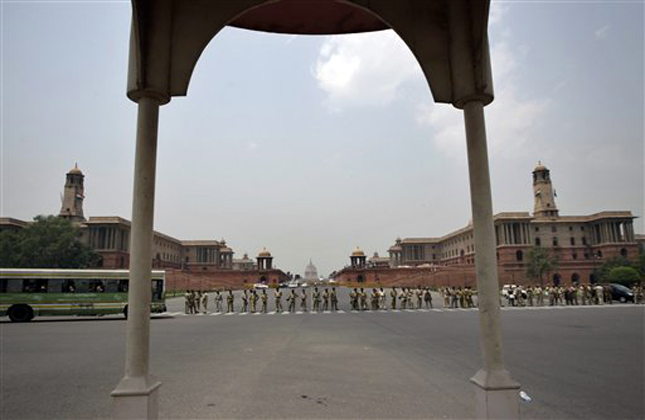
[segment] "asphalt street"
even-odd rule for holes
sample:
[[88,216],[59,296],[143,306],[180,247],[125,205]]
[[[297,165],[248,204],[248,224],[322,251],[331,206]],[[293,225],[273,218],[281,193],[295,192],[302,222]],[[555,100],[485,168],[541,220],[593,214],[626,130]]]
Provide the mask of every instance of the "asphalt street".
[[[151,372],[161,380],[160,416],[166,418],[473,418],[473,387],[468,380],[481,367],[478,328],[478,314],[475,309],[455,310],[442,309],[437,295],[434,300],[436,310],[423,311],[351,312],[344,292],[341,299],[341,313],[311,314],[183,315],[183,299],[169,299],[169,314],[153,318],[151,341]],[[506,367],[532,398],[532,402],[520,402],[523,418],[645,418],[644,331],[645,307],[616,304],[590,307],[504,308],[503,325]],[[110,392],[123,375],[125,322],[117,316],[100,318],[38,318],[27,324],[0,323],[0,418],[101,418],[110,416]]]

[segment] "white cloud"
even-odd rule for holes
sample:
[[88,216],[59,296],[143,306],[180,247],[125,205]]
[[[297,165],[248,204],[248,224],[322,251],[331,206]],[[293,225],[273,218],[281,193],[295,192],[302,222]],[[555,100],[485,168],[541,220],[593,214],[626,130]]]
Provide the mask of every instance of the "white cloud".
[[609,25],[605,25],[594,32],[596,38],[598,39],[602,39],[606,38],[607,35],[609,30],[612,27]]
[[371,33],[335,36],[327,38],[321,47],[318,58],[312,73],[319,86],[327,95],[326,105],[331,109],[337,111],[353,106],[385,106],[395,100],[399,89],[403,83],[417,77],[422,77],[422,72],[415,58],[401,39],[392,30]]
[[254,142],[250,142],[246,145],[245,149],[247,152],[252,153],[257,150],[257,148],[260,146],[256,143]]
[[[491,155],[510,156],[518,156],[528,152],[525,147],[532,137],[532,129],[541,119],[548,104],[548,98],[524,98],[520,93],[520,85],[519,81],[521,60],[529,51],[523,46],[512,46],[506,37],[492,45],[491,52],[495,91],[495,99],[492,104],[486,107],[486,117],[488,144]],[[416,121],[419,125],[431,128],[434,143],[446,156],[457,159],[466,159],[465,132],[462,113],[450,106],[424,103],[417,107]]]

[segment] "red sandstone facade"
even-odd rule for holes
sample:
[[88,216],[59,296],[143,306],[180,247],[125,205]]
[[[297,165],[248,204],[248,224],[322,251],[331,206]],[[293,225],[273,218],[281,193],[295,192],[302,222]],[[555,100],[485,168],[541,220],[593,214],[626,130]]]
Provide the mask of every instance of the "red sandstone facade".
[[[618,257],[636,260],[639,254],[641,235],[635,235],[633,228],[634,217],[630,211],[607,211],[585,216],[560,216],[556,205],[549,170],[540,163],[533,172],[533,187],[535,199],[533,217],[527,212],[501,213],[494,216],[499,284],[530,284],[537,281],[526,277],[527,252],[535,246],[547,248],[558,260],[558,267],[543,280],[544,284],[568,285],[594,282],[593,272],[608,259]],[[389,285],[476,286],[474,236],[471,224],[441,237],[398,239],[389,249],[389,265],[385,265],[383,259],[376,255],[368,260],[359,248],[352,253],[349,266],[336,273],[335,280],[347,284],[364,283]]]

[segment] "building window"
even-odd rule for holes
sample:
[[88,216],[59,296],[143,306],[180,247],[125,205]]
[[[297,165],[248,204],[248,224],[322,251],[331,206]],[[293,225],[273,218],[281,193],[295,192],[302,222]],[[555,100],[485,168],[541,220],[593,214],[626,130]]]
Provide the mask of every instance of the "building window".
[[535,227],[535,232],[539,232],[539,227]]
[[584,231],[584,226],[581,226],[581,231]]
[[580,277],[578,273],[573,273],[571,278],[572,284],[577,285],[579,283]]
[[557,233],[557,229],[556,226],[552,226],[551,229],[551,231],[555,233],[556,231]]
[[572,253],[572,256],[573,260],[577,260],[577,253],[573,252],[575,253]]
[[590,259],[590,255],[588,253],[584,253],[584,258],[585,260],[589,260]]
[[538,237],[536,237],[535,240],[535,245],[537,246],[541,246],[541,239]]
[[555,286],[559,286],[561,282],[561,278],[560,274],[557,274],[557,273],[553,275],[553,285]]
[[582,237],[582,238],[581,240],[583,245],[587,245],[586,237]]
[[557,247],[558,245],[558,239],[557,237],[553,237],[553,238],[552,242],[554,247]]
[[624,248],[623,247],[620,251],[620,255],[625,258],[627,258],[628,254],[627,250]]
[[575,246],[575,239],[576,238],[572,237],[570,239],[570,244],[571,246]]
[[603,254],[602,256],[602,252],[600,249],[597,254],[598,257],[601,258],[602,258]]
[[569,231],[572,231],[573,229],[573,227],[571,226],[569,226]]
[[523,261],[523,252],[520,250],[519,249],[516,253],[516,260],[519,262]]

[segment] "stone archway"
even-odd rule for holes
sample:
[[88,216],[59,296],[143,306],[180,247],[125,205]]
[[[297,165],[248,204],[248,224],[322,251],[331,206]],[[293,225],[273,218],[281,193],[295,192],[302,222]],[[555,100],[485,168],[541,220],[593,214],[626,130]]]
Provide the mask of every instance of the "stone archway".
[[445,0],[309,0],[305,3],[299,0],[249,0],[227,1],[132,0],[133,11],[127,96],[138,104],[131,240],[129,308],[131,314],[127,322],[126,361],[125,375],[113,392],[116,417],[157,417],[156,393],[160,383],[150,380],[148,363],[150,294],[148,278],[152,262],[151,257],[159,106],[169,103],[173,96],[185,96],[194,67],[206,45],[227,24],[247,29],[304,34],[323,34],[354,33],[391,28],[399,35],[419,62],[435,102],[450,104],[464,112],[468,158],[473,226],[475,234],[475,261],[479,301],[480,331],[483,368],[470,380],[475,384],[477,413],[481,417],[519,417],[516,392],[519,387],[504,368],[498,292],[498,279],[486,134],[483,107],[493,101],[493,91],[487,32],[489,1]]

